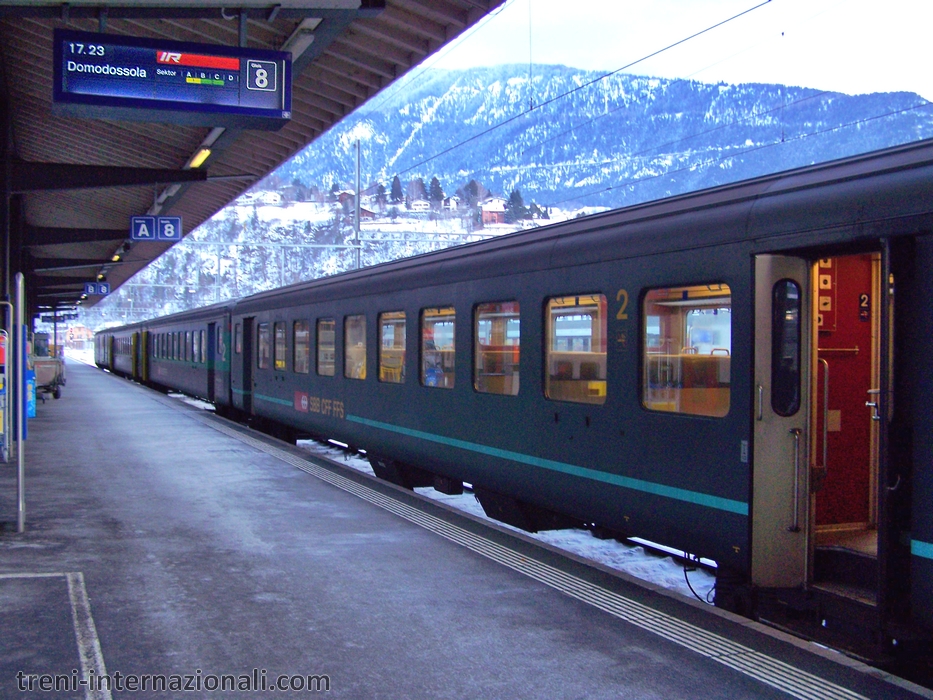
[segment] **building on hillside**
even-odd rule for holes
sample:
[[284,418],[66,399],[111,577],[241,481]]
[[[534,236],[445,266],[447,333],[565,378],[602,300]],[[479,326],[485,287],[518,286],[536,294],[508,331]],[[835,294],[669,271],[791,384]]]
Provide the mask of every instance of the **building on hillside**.
[[499,197],[495,197],[485,201],[481,204],[482,218],[483,225],[496,224],[502,224],[506,223],[505,218],[507,202],[504,198]]

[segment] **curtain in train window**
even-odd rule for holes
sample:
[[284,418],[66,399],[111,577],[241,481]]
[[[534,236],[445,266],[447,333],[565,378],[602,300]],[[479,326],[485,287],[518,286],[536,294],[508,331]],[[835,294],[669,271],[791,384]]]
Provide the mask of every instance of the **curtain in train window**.
[[345,366],[344,371],[345,377],[353,379],[366,379],[366,335],[365,316],[359,315],[345,316],[344,333],[345,343],[344,362]]
[[604,404],[606,397],[606,364],[607,304],[606,297],[601,294],[587,294],[552,298],[548,300],[546,312],[547,337],[546,354],[545,393],[548,398],[555,400],[596,404]]
[[731,396],[731,291],[727,284],[711,284],[649,290],[643,301],[643,368],[642,403],[650,410],[723,418],[729,411]]
[[310,325],[308,321],[295,321],[293,327],[293,346],[294,350],[293,365],[293,371],[297,373],[309,374],[310,370]]
[[477,392],[511,395],[517,395],[519,390],[520,326],[519,303],[515,302],[481,303],[475,307],[474,348],[474,387]]
[[242,353],[242,348],[243,344],[242,337],[242,323],[236,323],[234,329],[234,350],[236,354]]
[[285,322],[275,322],[274,327],[274,370],[282,371],[286,369],[286,355],[287,351],[286,326]]
[[335,319],[317,319],[317,374],[321,376],[335,376]]
[[184,361],[191,361],[192,355],[192,331],[185,331],[184,346]]
[[443,388],[453,388],[455,379],[455,311],[453,307],[423,309],[421,313],[421,383],[425,386]]
[[200,363],[200,346],[199,331],[193,331],[192,348],[192,361],[196,363]]
[[403,383],[405,378],[406,334],[406,316],[404,311],[379,313],[380,340],[379,351],[379,381],[393,383]]
[[269,323],[260,323],[257,327],[257,367],[261,369],[266,369],[270,367],[271,345],[271,336]]

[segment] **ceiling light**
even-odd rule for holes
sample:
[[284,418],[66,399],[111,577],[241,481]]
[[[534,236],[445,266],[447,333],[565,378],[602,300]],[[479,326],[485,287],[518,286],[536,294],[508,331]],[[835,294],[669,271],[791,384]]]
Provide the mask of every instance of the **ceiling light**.
[[199,168],[208,158],[211,154],[211,149],[203,147],[190,159],[188,166],[193,169]]
[[112,262],[119,262],[120,260],[120,255],[118,254],[114,254],[111,259]]
[[309,49],[315,38],[313,32],[322,21],[320,18],[305,18],[297,27],[281,47],[281,51],[292,53],[292,61],[294,62]]

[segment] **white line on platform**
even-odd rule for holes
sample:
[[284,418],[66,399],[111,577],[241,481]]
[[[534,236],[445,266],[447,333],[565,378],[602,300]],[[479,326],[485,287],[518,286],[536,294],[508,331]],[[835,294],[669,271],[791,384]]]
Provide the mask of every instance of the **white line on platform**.
[[82,572],[43,572],[41,573],[0,573],[0,580],[40,578],[64,578],[67,584],[72,615],[73,624],[83,677],[89,682],[85,689],[85,700],[113,700],[109,688],[95,689],[90,682],[107,674],[100,645],[92,615]]
[[[101,678],[106,675],[106,669],[85,586],[83,574],[79,572],[66,574],[72,609],[72,615],[81,664],[83,677],[89,681],[95,678]],[[95,689],[90,681],[84,693],[87,700],[111,700],[111,691],[107,688]]]

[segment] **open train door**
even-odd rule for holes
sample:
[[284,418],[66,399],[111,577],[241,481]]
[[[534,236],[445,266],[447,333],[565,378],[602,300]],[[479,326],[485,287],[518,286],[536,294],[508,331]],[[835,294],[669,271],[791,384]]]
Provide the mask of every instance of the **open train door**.
[[905,546],[899,542],[898,509],[893,506],[905,488],[899,477],[890,474],[889,433],[893,412],[893,279],[888,246],[883,243],[879,251],[853,253],[809,261],[802,258],[766,255],[756,257],[756,321],[752,577],[755,584],[768,588],[807,587],[838,610],[860,611],[867,617],[886,617],[890,594],[900,600],[907,575]]
[[755,373],[752,520],[752,584],[766,588],[791,588],[805,586],[808,580],[809,532],[809,382],[812,327],[810,305],[810,266],[804,259],[771,255],[758,255],[755,261]]

